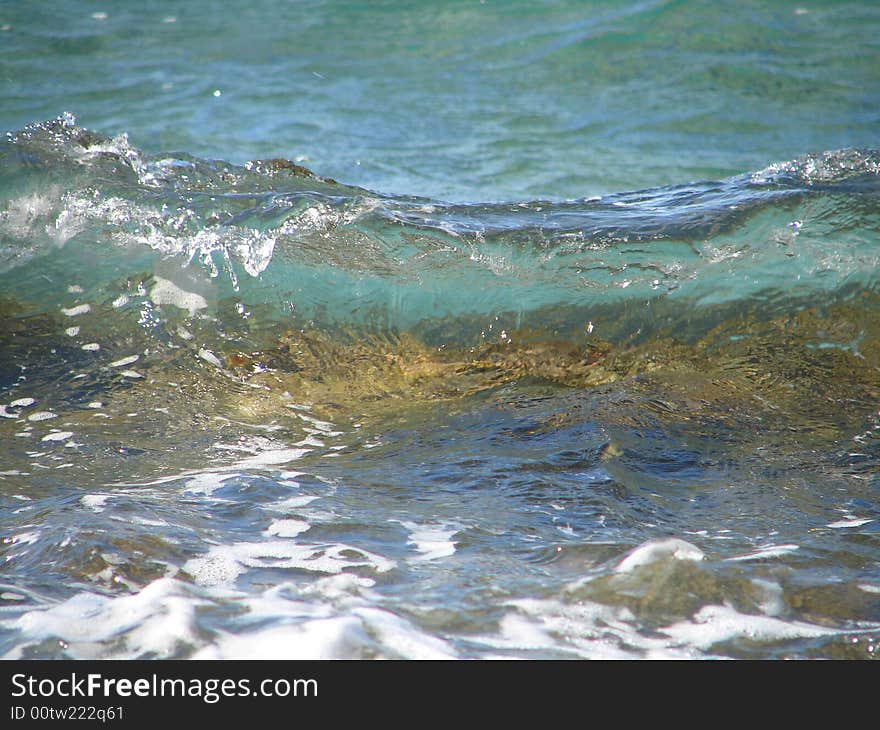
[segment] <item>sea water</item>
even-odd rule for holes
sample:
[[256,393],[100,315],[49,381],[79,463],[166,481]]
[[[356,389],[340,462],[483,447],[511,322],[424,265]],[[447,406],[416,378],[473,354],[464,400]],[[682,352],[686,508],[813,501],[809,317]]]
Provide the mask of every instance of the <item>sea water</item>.
[[0,656],[49,658],[871,658],[880,652],[880,154],[880,10],[869,3],[528,2],[253,2],[232,12],[225,2],[7,3],[0,10],[0,442]]

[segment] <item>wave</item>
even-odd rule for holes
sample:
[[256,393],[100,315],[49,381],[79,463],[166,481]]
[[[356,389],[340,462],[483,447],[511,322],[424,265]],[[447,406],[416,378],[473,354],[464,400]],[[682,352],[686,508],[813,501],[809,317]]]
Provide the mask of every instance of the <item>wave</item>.
[[[99,515],[114,488],[134,489],[142,500],[157,484],[181,491],[233,494],[232,478],[296,460],[322,483],[381,484],[443,495],[449,482],[496,502],[497,484],[528,503],[570,490],[577,505],[600,483],[610,489],[594,533],[607,540],[606,513],[629,548],[656,535],[696,535],[692,517],[719,526],[716,510],[732,509],[737,530],[744,510],[803,525],[803,509],[831,510],[819,493],[787,491],[808,483],[843,500],[820,525],[863,524],[865,503],[880,454],[880,295],[877,286],[879,152],[848,149],[807,156],[733,178],[577,200],[463,205],[377,193],[328,180],[285,160],[263,160],[240,166],[183,155],[145,155],[122,137],[107,139],[64,117],[9,135],[0,148],[0,431],[5,444],[3,473],[38,500],[83,484],[93,486],[82,504]],[[198,575],[273,566],[253,560],[247,540],[186,563]],[[769,546],[762,537],[780,521],[771,519],[731,557],[737,565],[805,542],[796,532]],[[637,496],[678,495],[678,509]],[[764,509],[765,495],[778,492],[788,502]],[[730,497],[729,484],[754,484],[753,491]],[[257,505],[249,481],[240,499]],[[45,568],[43,547],[29,558]],[[302,554],[282,564],[299,570]],[[385,555],[365,542],[366,556]],[[566,607],[544,606],[555,617]]]
[[190,296],[183,310],[230,299],[265,308],[265,316],[348,324],[381,321],[385,327],[405,329],[430,318],[515,316],[516,324],[540,326],[549,309],[565,308],[587,318],[591,309],[663,300],[687,307],[753,299],[833,297],[851,286],[874,288],[880,223],[880,150],[848,149],[809,155],[737,177],[574,200],[460,204],[379,193],[337,183],[286,160],[257,160],[242,166],[193,158],[185,154],[149,155],[132,146],[125,135],[109,138],[78,126],[71,114],[8,135],[0,148],[0,270],[5,293],[57,307],[69,284],[95,294],[120,278],[149,271]]

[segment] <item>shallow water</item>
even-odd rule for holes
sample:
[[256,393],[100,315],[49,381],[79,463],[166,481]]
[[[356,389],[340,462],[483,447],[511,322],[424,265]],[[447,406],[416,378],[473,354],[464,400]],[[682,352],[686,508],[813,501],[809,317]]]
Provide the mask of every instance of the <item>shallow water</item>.
[[692,3],[553,3],[504,12],[465,2],[417,12],[395,4],[255,3],[233,24],[206,1],[184,7],[71,4],[63,23],[15,3],[3,8],[0,55],[7,135],[0,147],[0,653],[7,658],[181,657],[870,658],[880,653],[880,291],[880,166],[875,9],[841,4],[812,7],[751,3],[726,16]]

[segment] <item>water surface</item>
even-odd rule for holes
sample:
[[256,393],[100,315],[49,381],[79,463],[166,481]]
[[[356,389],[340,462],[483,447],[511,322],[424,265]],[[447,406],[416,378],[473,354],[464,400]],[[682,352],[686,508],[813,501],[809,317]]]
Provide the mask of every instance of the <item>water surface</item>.
[[224,5],[200,3],[68,3],[62,14],[11,2],[0,11],[0,119],[8,132],[0,147],[0,650],[6,658],[491,658],[871,658],[880,634],[880,318],[880,170],[876,9],[856,4],[744,3],[731,12],[697,3],[443,3],[429,9],[396,3],[256,2],[229,18]]

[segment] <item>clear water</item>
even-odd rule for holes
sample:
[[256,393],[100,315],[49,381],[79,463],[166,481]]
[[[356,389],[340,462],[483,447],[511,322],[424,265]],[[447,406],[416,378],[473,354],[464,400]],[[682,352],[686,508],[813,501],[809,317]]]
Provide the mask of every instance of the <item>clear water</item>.
[[65,3],[63,11],[9,1],[0,13],[0,267],[0,656],[13,657],[185,657],[870,658],[880,653],[880,296],[876,271],[880,254],[880,11],[871,4],[754,2],[730,8],[691,2],[405,3],[255,2],[230,14],[226,3]]

